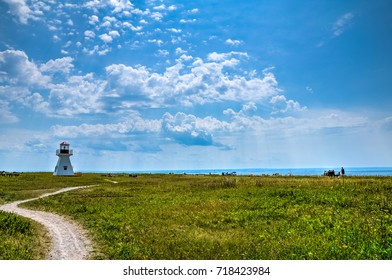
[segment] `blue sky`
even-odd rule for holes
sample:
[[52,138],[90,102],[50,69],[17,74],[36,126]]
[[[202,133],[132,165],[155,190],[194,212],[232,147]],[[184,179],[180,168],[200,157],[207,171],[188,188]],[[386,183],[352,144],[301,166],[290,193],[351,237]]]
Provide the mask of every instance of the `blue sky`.
[[345,1],[267,1],[261,0],[235,1],[229,0],[185,1],[133,0],[78,1],[0,0],[0,170],[53,171],[57,160],[55,152],[60,142],[67,140],[75,151],[71,160],[76,170],[133,170],[310,167],[359,166],[392,166],[392,5],[390,1],[349,0]]

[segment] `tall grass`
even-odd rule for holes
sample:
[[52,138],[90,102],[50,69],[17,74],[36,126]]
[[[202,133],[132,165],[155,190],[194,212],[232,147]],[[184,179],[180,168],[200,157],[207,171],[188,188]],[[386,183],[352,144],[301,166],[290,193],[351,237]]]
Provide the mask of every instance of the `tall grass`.
[[45,258],[45,254],[49,246],[49,242],[46,235],[46,231],[38,224],[27,219],[16,215],[0,211],[0,260],[30,260],[43,259]]
[[267,177],[245,176],[229,177],[213,176],[171,175],[140,175],[136,178],[120,176],[114,178],[119,184],[113,184],[104,181],[97,187],[70,192],[28,203],[26,206],[52,211],[71,216],[85,225],[91,232],[97,247],[96,259],[392,259],[392,177],[346,177],[343,185],[342,179],[317,177]]

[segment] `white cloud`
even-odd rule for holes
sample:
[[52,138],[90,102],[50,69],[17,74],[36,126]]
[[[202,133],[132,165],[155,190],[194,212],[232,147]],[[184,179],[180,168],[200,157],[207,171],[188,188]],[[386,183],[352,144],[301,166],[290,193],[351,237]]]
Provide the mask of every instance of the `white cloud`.
[[163,41],[159,39],[151,39],[147,40],[147,42],[152,43],[154,43],[158,45],[159,46],[163,45]]
[[350,12],[343,15],[335,21],[332,27],[333,37],[337,37],[343,34],[349,26],[351,23],[354,17],[354,14]]
[[93,15],[89,17],[89,23],[92,25],[94,25],[98,23],[99,21],[99,17],[95,15]]
[[171,53],[167,50],[161,50],[161,49],[157,51],[159,57],[160,56],[167,56]]
[[188,10],[188,13],[191,14],[195,14],[199,12],[199,9],[195,8],[191,10]]
[[110,21],[104,21],[101,26],[101,27],[110,28],[111,26],[112,25]]
[[270,102],[273,106],[273,110],[272,114],[283,113],[285,113],[289,111],[293,111],[295,112],[302,111],[306,110],[306,107],[301,107],[301,106],[297,101],[291,100],[287,100],[286,96],[280,95],[276,95],[271,98]]
[[166,8],[166,7],[163,3],[162,5],[153,7],[154,10],[165,10]]
[[181,19],[180,22],[182,24],[190,23],[194,23],[198,20],[194,19]]
[[45,114],[50,114],[50,106],[49,102],[45,101],[45,100],[41,94],[37,93],[33,93],[33,94],[26,97],[23,104],[24,105],[31,108],[37,112]]
[[167,30],[174,33],[180,33],[183,31],[180,29],[172,28],[168,28]]
[[100,1],[96,0],[92,0],[84,4],[84,7],[91,9],[97,12],[98,12],[98,9],[109,7],[113,8],[112,12],[114,13],[118,13],[131,10],[133,9],[133,7],[132,3],[128,0],[104,0]]
[[67,137],[72,138],[81,137],[100,136],[104,135],[113,136],[117,134],[129,134],[145,132],[146,133],[158,133],[161,129],[161,120],[146,120],[141,117],[137,112],[128,116],[126,120],[118,123],[102,124],[83,124],[76,126],[68,126],[56,125],[51,127],[51,130],[55,136],[60,137]]
[[60,37],[57,35],[53,35],[52,39],[53,37],[53,42],[57,42],[61,41]]
[[208,60],[211,61],[221,62],[227,60],[232,57],[236,56],[239,57],[243,57],[247,58],[249,57],[247,53],[241,52],[236,52],[222,53],[218,53],[214,52],[208,54],[207,57]]
[[141,19],[139,22],[140,24],[144,24],[145,25],[149,23],[144,19]]
[[193,145],[204,146],[213,144],[213,139],[212,134],[208,131],[213,129],[209,126],[211,126],[213,118],[209,117],[204,119],[200,119],[193,115],[187,115],[181,112],[180,112],[173,116],[169,113],[165,114],[162,119],[162,128],[166,135],[170,138],[181,144],[188,145]]
[[39,69],[34,63],[29,61],[27,55],[23,51],[15,50],[7,50],[0,53],[0,82],[17,85],[41,85],[45,86],[50,80],[50,77],[42,75]]
[[3,101],[5,100],[0,100],[0,123],[14,123],[18,121],[19,119],[14,115],[12,113],[9,106],[9,102]]
[[70,73],[74,66],[72,63],[73,62],[73,58],[69,57],[64,57],[62,58],[57,59],[53,60],[50,60],[46,63],[40,66],[40,70],[43,72],[54,73],[59,72],[66,73]]
[[184,61],[189,61],[193,59],[193,56],[184,54],[182,54],[179,58],[178,60],[179,62]]
[[106,68],[109,90],[116,93],[124,98],[138,99],[151,104],[159,104],[167,106],[172,106],[179,104],[190,106],[194,104],[201,104],[225,101],[247,102],[252,101],[257,103],[264,102],[270,97],[275,95],[280,92],[274,74],[269,70],[263,71],[264,77],[260,78],[254,76],[249,78],[239,75],[230,75],[228,70],[233,69],[240,63],[239,59],[232,57],[236,54],[225,54],[219,61],[205,62],[199,58],[194,59],[192,63],[186,67],[183,63],[189,60],[188,64],[192,59],[185,57],[186,59],[178,60],[176,64],[167,68],[163,74],[151,72],[145,67],[134,67],[117,64],[110,65]]
[[120,37],[120,35],[118,31],[114,30],[113,30],[108,33],[112,38]]
[[163,17],[163,14],[159,12],[153,12],[152,14],[151,12],[151,16],[150,14],[151,18],[152,18],[156,21],[161,22]]
[[240,40],[236,40],[228,39],[225,41],[225,45],[226,44],[234,46],[237,46],[241,44],[242,42]]
[[183,48],[178,47],[178,49],[177,47],[175,51],[176,55],[185,54],[188,52],[182,49]]
[[0,100],[2,100],[0,108],[2,112],[1,114],[7,122],[13,122],[18,120],[18,118],[12,114],[11,110],[14,104],[18,104],[17,107],[21,107],[21,105],[26,108],[30,108],[37,112],[45,114],[49,112],[49,105],[39,93],[31,94],[30,90],[26,87],[4,86],[0,86]]
[[109,35],[105,33],[105,34],[100,35],[99,38],[106,43],[111,43],[113,40],[113,38]]
[[90,30],[86,30],[84,33],[84,34],[86,38],[86,39],[93,38],[96,36],[95,32]]
[[97,52],[99,56],[103,56],[110,52],[111,49],[109,48],[104,48],[106,49],[102,49]]
[[36,20],[38,19],[37,14],[41,14],[43,13],[38,10],[34,10],[36,11],[31,10],[25,0],[2,0],[9,5],[10,11],[12,14],[18,17],[20,23],[24,24],[28,24],[27,23],[29,19]]
[[104,82],[94,78],[93,74],[88,74],[83,76],[70,76],[65,82],[51,85],[50,88],[49,100],[51,107],[51,114],[55,116],[71,116],[79,114],[99,113],[103,112],[103,105],[100,101],[100,99],[103,94],[105,84]]
[[143,28],[142,26],[138,26],[136,27],[132,24],[128,22],[123,22],[123,24],[122,25],[127,28],[131,29],[133,31],[138,32],[142,30]]

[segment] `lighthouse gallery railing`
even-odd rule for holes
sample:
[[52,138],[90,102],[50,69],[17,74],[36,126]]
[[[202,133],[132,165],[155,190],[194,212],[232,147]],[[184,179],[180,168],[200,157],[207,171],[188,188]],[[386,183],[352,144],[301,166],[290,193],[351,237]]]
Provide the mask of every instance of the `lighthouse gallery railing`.
[[56,153],[57,156],[62,155],[68,155],[72,156],[73,155],[73,151],[72,149],[68,150],[62,150],[58,149],[57,148]]

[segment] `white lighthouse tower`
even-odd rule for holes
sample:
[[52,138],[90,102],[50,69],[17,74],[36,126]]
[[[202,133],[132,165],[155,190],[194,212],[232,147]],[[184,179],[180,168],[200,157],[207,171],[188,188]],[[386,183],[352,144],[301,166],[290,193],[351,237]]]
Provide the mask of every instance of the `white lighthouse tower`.
[[70,145],[69,143],[64,141],[64,142],[60,143],[60,149],[56,149],[56,154],[59,158],[56,166],[53,175],[58,176],[72,176],[74,175],[73,168],[71,164],[70,158],[73,154],[73,150],[68,149]]

